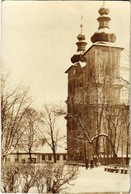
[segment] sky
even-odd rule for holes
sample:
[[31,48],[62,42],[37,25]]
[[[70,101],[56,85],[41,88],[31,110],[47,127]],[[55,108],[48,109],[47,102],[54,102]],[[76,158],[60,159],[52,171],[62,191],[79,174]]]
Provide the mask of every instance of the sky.
[[[10,83],[13,87],[17,86],[19,82],[23,81],[26,86],[30,85],[30,95],[34,98],[34,103],[37,107],[41,107],[45,103],[52,103],[63,104],[67,97],[67,74],[64,72],[72,65],[70,58],[75,54],[77,49],[76,44],[77,40],[77,36],[80,32],[80,19],[83,14],[83,32],[86,36],[87,46],[87,50],[92,44],[90,38],[98,29],[98,23],[97,19],[99,16],[98,11],[104,2],[100,1],[5,1],[2,4],[2,68],[10,72]],[[109,23],[110,30],[115,34],[117,38],[116,45],[119,45],[125,48],[121,60],[123,76],[129,77],[129,58],[130,36],[130,3],[125,1],[106,1],[105,6],[109,8],[111,20]]]

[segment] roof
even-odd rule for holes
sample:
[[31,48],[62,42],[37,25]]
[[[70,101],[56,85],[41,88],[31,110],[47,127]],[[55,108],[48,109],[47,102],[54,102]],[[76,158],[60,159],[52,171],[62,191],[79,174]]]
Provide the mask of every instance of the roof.
[[[120,46],[116,45],[116,43],[108,42],[100,41],[98,41],[96,42],[87,49],[87,51],[82,55],[84,56],[93,46],[97,46],[108,47],[117,48],[121,50],[125,49],[124,48]],[[84,63],[79,61],[77,62],[73,65],[70,66],[65,72],[65,73],[69,73],[67,72],[69,71],[73,68],[77,67],[78,63],[80,64],[82,68],[86,65],[84,61]]]
[[[42,146],[39,146],[35,149],[34,150],[32,153],[33,154],[52,154],[52,151],[49,145],[46,144]],[[57,147],[56,153],[59,154],[66,154],[67,153],[67,149],[66,151],[65,146],[61,146],[63,147]],[[29,153],[25,150],[23,149],[19,150],[21,149],[17,150],[16,149],[13,153],[12,151],[12,154],[20,153],[18,154],[27,154]]]
[[82,55],[84,56],[93,46],[97,46],[110,47],[119,48],[121,50],[125,49],[124,48],[120,46],[118,46],[114,43],[101,41],[97,41],[99,42],[95,42],[92,46],[91,44],[91,48],[90,46],[87,51]]
[[67,72],[72,68],[77,67],[77,64],[73,64],[75,65],[71,65],[65,72],[65,73],[69,73]]
[[[44,146],[38,147],[38,149],[34,152],[37,153],[52,153],[52,152],[51,148],[47,145],[48,146]],[[62,153],[67,153],[67,150],[65,150],[65,147],[57,147],[56,153],[60,154],[60,153],[64,154]]]

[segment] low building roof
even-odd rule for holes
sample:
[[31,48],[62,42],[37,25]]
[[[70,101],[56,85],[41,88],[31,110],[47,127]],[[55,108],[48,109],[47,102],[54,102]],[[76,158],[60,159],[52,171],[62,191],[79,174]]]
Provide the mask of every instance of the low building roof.
[[[46,144],[42,146],[39,146],[32,151],[31,153],[34,154],[52,154],[53,153],[50,146]],[[64,146],[62,147],[57,147],[56,152],[58,154],[66,154],[67,152],[67,151]],[[17,153],[22,154],[28,154],[28,152],[24,149],[19,149],[19,151],[17,147],[17,151],[16,149],[13,153],[12,151],[12,154],[19,154]]]

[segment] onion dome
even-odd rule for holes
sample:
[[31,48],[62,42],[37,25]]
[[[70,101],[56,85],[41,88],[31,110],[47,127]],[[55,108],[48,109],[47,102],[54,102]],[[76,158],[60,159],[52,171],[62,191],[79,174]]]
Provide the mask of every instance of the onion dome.
[[84,36],[86,35],[80,34],[77,36],[78,42],[76,44],[78,48],[77,47],[77,52],[81,51],[80,52],[82,53],[86,50],[85,47],[87,44],[85,41],[86,37]]
[[111,19],[108,15],[109,13],[109,9],[104,7],[104,6],[100,8],[98,12],[100,15],[97,20],[98,20],[99,24],[98,31],[94,33],[95,34],[91,37],[91,41],[94,43],[99,41],[110,42],[114,42],[116,41],[116,37],[115,34],[114,34],[110,32],[108,24]]
[[108,8],[101,7],[98,12],[99,12],[100,15],[108,15],[110,11],[109,10]]
[[81,41],[82,41],[86,39],[85,35],[84,35],[80,33],[77,37],[78,40]]
[[[73,55],[72,59],[71,57],[71,62],[74,63],[78,62],[79,61],[83,61],[83,57],[82,56],[86,50],[85,48],[87,44],[85,40],[86,39],[85,35],[82,34],[83,25],[82,24],[80,25],[81,29],[81,33],[77,36],[78,42],[76,42],[77,48],[77,53]],[[82,19],[84,17],[81,17],[81,21]]]

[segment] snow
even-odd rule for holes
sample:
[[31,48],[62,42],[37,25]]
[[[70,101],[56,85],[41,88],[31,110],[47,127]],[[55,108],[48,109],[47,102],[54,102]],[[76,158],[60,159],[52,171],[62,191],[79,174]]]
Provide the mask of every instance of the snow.
[[69,186],[69,188],[67,192],[71,193],[90,192],[128,192],[130,187],[130,179],[129,174],[127,174],[113,173],[104,171],[104,167],[98,167],[93,169],[89,169],[87,170],[83,167],[81,167],[79,168],[80,172],[77,179],[71,182],[72,184],[73,182],[74,186]]
[[[90,169],[86,170],[85,167],[79,167],[79,172],[78,176],[76,180],[69,182],[72,184],[70,185],[64,185],[64,188],[67,187],[66,192],[64,190],[64,194],[68,193],[79,193],[84,192],[82,193],[89,192],[129,192],[130,184],[130,179],[129,174],[127,174],[113,173],[104,171],[104,167],[102,166],[103,167],[99,167],[92,169]],[[37,189],[34,187],[35,188],[31,188],[30,191],[32,193],[37,193]],[[73,183],[73,187],[72,185]]]

